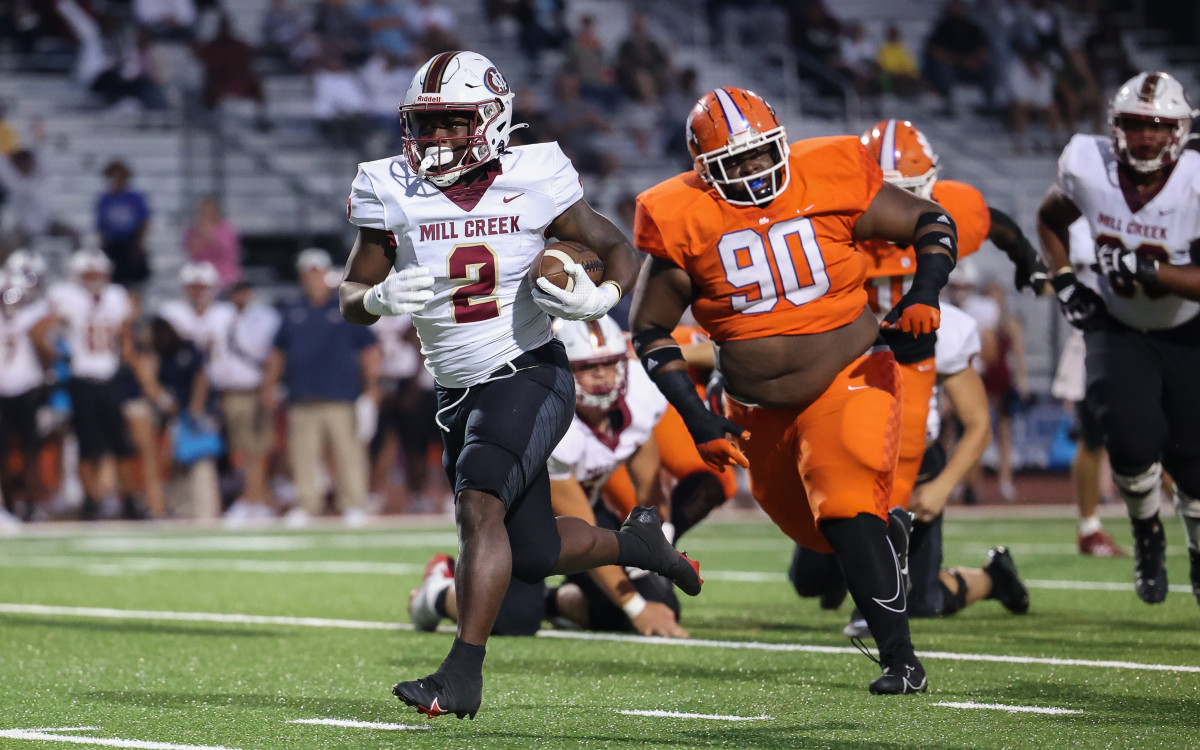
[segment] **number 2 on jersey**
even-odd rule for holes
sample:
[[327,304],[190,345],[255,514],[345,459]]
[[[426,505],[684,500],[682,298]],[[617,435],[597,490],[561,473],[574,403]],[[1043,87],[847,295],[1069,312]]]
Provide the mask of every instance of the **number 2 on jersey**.
[[[797,307],[819,298],[830,290],[830,282],[810,218],[803,217],[775,223],[766,233],[766,239],[755,229],[745,229],[723,235],[717,245],[728,283],[740,290],[753,287],[752,293],[731,295],[730,301],[734,309],[744,314],[756,314],[772,311],[781,297]],[[804,269],[797,266],[795,258],[802,258],[805,264]]]
[[500,315],[499,303],[494,295],[497,285],[497,260],[495,252],[486,244],[457,245],[447,257],[448,277],[453,281],[463,283],[452,293],[452,314],[455,323],[471,323],[491,319]]

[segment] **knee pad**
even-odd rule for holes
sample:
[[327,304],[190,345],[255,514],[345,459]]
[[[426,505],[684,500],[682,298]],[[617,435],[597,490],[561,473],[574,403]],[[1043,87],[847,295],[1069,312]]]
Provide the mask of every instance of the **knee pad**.
[[541,581],[551,574],[559,554],[559,549],[539,546],[530,548],[512,549],[512,576],[521,581],[528,584],[534,584]]
[[1176,510],[1184,526],[1188,541],[1189,549],[1195,552],[1200,552],[1200,500],[1181,491],[1177,482],[1174,487],[1173,498]]
[[1126,503],[1130,517],[1141,520],[1148,519],[1157,514],[1162,500],[1161,494],[1162,464],[1155,462],[1141,472],[1126,474],[1113,470],[1112,477]]
[[788,578],[799,596],[807,598],[819,597],[825,591],[831,576],[831,567],[837,564],[832,555],[821,553],[796,544],[791,564],[788,571]]
[[957,583],[957,591],[952,593],[939,576],[937,583],[942,592],[944,605],[941,614],[945,616],[953,615],[965,608],[967,595],[967,586],[964,578],[958,570],[952,568],[945,571],[953,576]]

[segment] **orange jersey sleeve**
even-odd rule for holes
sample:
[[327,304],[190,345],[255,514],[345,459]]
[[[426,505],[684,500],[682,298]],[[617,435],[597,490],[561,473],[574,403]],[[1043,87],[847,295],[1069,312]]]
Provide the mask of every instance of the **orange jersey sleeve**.
[[789,186],[766,207],[740,207],[723,202],[692,172],[665,181],[638,196],[634,233],[638,249],[672,262],[687,272],[700,295],[691,308],[698,322],[715,341],[824,332],[845,325],[859,315],[867,303],[863,285],[868,259],[854,248],[853,229],[858,217],[867,209],[882,184],[882,171],[856,138],[843,136],[808,139],[791,145]]
[[[976,252],[990,234],[991,224],[990,211],[981,193],[975,188],[964,183],[950,180],[940,180],[934,183],[932,198],[946,209],[955,222],[958,236],[958,256],[960,260]],[[869,257],[871,265],[867,273],[869,279],[908,275],[915,272],[915,253],[909,246],[901,247],[883,240],[872,240],[860,241],[859,246]]]

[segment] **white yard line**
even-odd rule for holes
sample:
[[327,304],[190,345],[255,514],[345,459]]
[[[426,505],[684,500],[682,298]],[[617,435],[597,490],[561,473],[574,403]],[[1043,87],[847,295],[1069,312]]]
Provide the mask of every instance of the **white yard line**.
[[621,710],[617,712],[626,715],[652,717],[713,720],[739,722],[750,721],[769,720],[773,717],[764,715],[749,717],[730,715],[688,713],[660,710]]
[[[0,555],[0,568],[46,568],[79,569],[96,574],[111,575],[162,571],[185,572],[195,571],[308,575],[323,574],[413,576],[422,574],[424,566],[419,564],[359,561],[306,561],[204,558],[142,557],[87,557],[67,555]],[[1115,582],[1030,579],[1024,582],[1031,589],[1125,592],[1134,590],[1132,582]],[[703,570],[705,581],[744,583],[786,583],[785,572]],[[1186,583],[1169,586],[1171,592],[1190,593],[1191,589]]]
[[93,727],[80,728],[0,730],[0,738],[7,739],[75,744],[81,745],[139,749],[144,750],[237,750],[239,749],[222,746],[179,744],[163,742],[79,736],[57,734],[54,732],[79,731],[92,731]]
[[1067,714],[1080,714],[1084,711],[1051,707],[1024,706],[968,702],[936,702],[933,706],[939,706],[962,709],[995,710],[1004,711],[1012,713],[1031,713],[1060,715]]
[[[411,624],[374,621],[343,620],[324,618],[143,610],[129,610],[110,608],[56,606],[18,603],[0,603],[0,614],[32,615],[87,618],[174,621],[365,630],[402,631],[412,630]],[[657,646],[668,645],[696,648],[743,649],[776,652],[791,652],[858,655],[858,648],[818,645],[701,639],[651,638],[623,634],[570,631],[542,630],[537,634],[541,637],[559,639],[648,644]],[[1172,672],[1200,674],[1200,666],[1147,663],[1110,660],[1094,660],[1045,657],[922,651],[919,655],[925,658],[953,661],[1084,667],[1117,670]]]
[[289,722],[295,724],[318,725],[352,728],[359,728],[381,730],[428,730],[433,728],[429,726],[397,724],[338,719],[321,718],[323,719],[296,719]]

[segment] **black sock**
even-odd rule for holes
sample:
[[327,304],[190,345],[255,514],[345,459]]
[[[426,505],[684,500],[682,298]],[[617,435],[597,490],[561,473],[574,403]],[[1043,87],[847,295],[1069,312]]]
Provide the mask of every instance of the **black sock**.
[[435,600],[434,607],[438,615],[444,618],[449,617],[446,608],[446,599],[450,589],[448,585],[438,594]]
[[724,488],[718,478],[706,471],[700,471],[683,477],[677,484],[670,496],[671,520],[674,527],[676,543],[685,532],[694,527],[725,501]]
[[833,549],[842,567],[850,593],[858,609],[863,615],[875,640],[884,665],[915,658],[910,638],[905,596],[896,558],[888,539],[886,523],[877,516],[860,514],[853,518],[824,520],[820,523],[819,528]]
[[544,611],[546,620],[552,620],[560,615],[557,600],[557,594],[560,587],[554,586],[548,586],[545,591],[544,600]]
[[470,644],[463,641],[456,637],[449,652],[437,672],[442,673],[453,673],[477,676],[481,674],[486,650],[486,646]]

